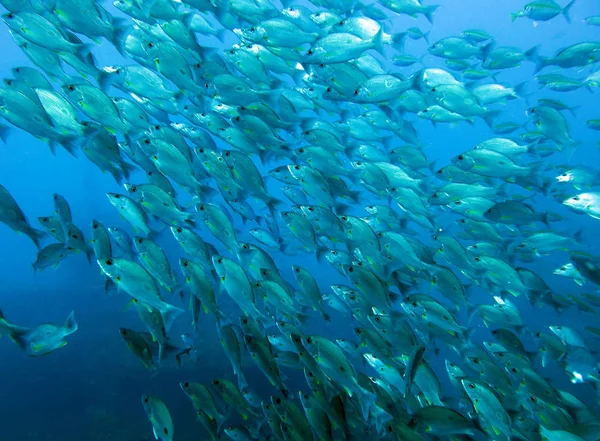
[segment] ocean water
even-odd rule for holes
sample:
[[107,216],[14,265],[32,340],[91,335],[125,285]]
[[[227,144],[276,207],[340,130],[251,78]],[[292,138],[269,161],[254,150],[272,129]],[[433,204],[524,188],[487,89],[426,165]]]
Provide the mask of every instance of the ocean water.
[[[120,326],[143,330],[135,309],[126,307],[130,299],[126,294],[105,295],[103,277],[94,261],[90,265],[82,253],[68,257],[58,268],[35,273],[31,267],[36,258],[36,248],[26,236],[17,234],[0,223],[0,307],[9,322],[29,327],[45,322],[62,323],[73,310],[80,329],[68,338],[67,346],[42,358],[29,358],[7,338],[0,339],[0,441],[140,441],[152,439],[152,431],[140,402],[141,394],[157,394],[167,403],[174,421],[177,441],[191,441],[208,439],[188,399],[179,388],[179,381],[209,382],[216,377],[235,379],[230,365],[218,342],[214,318],[203,314],[193,338],[198,360],[185,359],[182,367],[164,365],[156,376],[145,370],[118,335]],[[37,217],[53,213],[52,193],[62,194],[70,204],[74,222],[89,240],[91,219],[130,230],[106,198],[106,192],[126,192],[110,175],[101,173],[81,152],[75,158],[60,147],[54,157],[46,144],[15,127],[4,144],[0,144],[0,183],[9,190],[35,228]],[[599,28],[584,24],[585,17],[600,14],[600,1],[579,0],[571,11],[571,25],[561,16],[539,24],[525,18],[511,22],[510,13],[519,10],[526,2],[515,0],[441,0],[432,25],[422,17],[395,16],[388,23],[390,32],[400,32],[413,25],[430,32],[430,43],[475,27],[492,35],[498,45],[519,47],[525,51],[538,44],[544,57],[577,42],[599,40]],[[525,60],[520,67],[499,71],[497,81],[511,86],[527,81],[527,100],[514,100],[500,106],[500,121],[528,122],[527,108],[541,97],[561,99],[576,109],[576,115],[564,112],[573,138],[580,142],[576,149],[567,149],[548,160],[548,164],[585,164],[600,170],[599,133],[586,127],[586,120],[600,118],[600,102],[597,88],[561,93],[540,89],[534,78],[534,64]],[[434,124],[411,115],[428,159],[441,168],[453,157],[494,136],[481,119],[470,124]],[[585,313],[573,307],[558,313],[548,306],[533,309],[523,297],[516,301],[530,333],[559,323],[579,330],[598,323],[598,314]],[[554,230],[571,235],[582,229],[586,251],[599,256],[599,220],[572,212],[557,202],[538,195],[531,200],[541,209],[548,209],[565,217],[563,221],[551,224]],[[323,292],[329,292],[329,285],[345,281],[328,263],[319,263],[311,253],[286,254],[272,253],[283,276],[292,283],[291,264],[300,264],[312,272]],[[582,287],[551,272],[568,261],[568,254],[559,252],[525,265],[541,275],[557,293],[576,295],[597,291],[597,286],[589,282]],[[0,78],[8,78],[13,67],[32,65],[11,38],[6,26],[0,23]],[[555,387],[570,391],[600,413],[598,398],[589,384],[572,384],[564,372],[554,367],[543,372]],[[310,332],[336,338],[353,336],[347,319],[332,311],[333,321],[325,323],[316,316],[309,321]],[[245,353],[243,369],[254,390],[266,398],[276,393]],[[458,393],[450,387],[444,368],[444,358],[457,358],[457,354],[444,348],[438,356],[429,356],[448,398]],[[99,66],[124,63],[123,58],[105,41],[92,49]],[[183,254],[167,229],[156,238],[166,251],[176,272],[178,258]],[[191,332],[189,313],[179,318],[169,333],[176,341],[183,332]],[[219,296],[219,305],[236,322],[240,313],[226,294]],[[284,368],[291,392],[306,387],[300,374]],[[427,53],[427,42],[407,40],[407,52],[419,56]],[[248,233],[253,224],[243,225],[238,216],[233,216],[241,241],[255,242]],[[473,319],[474,341],[483,341],[490,333],[479,319]],[[363,216],[372,196],[365,192],[363,203],[351,208],[351,214]],[[470,300],[474,303],[491,303],[490,295],[476,288]],[[581,79],[598,67],[580,69],[556,70]],[[443,60],[426,54],[421,62],[427,67],[444,67]],[[268,179],[268,189],[278,198],[284,199],[278,182]],[[222,44],[211,38],[207,43],[223,48],[238,41],[231,33]],[[394,69],[407,77],[422,67],[418,65]],[[225,248],[202,229],[205,238],[225,254]],[[267,174],[269,169],[291,161],[270,162],[262,171]],[[187,300],[169,299],[178,306],[187,307]],[[144,177],[138,172],[129,181],[142,182]],[[467,323],[465,311],[460,312],[461,322]],[[106,3],[109,12],[123,15]],[[524,339],[526,346],[535,349],[530,339]],[[434,216],[444,216],[439,209]]]

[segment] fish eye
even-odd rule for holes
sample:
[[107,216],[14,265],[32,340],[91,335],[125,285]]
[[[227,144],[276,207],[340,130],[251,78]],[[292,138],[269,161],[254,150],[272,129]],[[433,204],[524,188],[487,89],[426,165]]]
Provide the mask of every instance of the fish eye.
[[313,341],[311,337],[308,337],[306,340],[307,343],[312,344]]
[[145,402],[143,403],[148,403],[149,401],[149,397],[145,396],[143,401]]
[[219,258],[217,261],[217,263],[222,263],[222,258]]
[[147,47],[152,48],[154,47],[154,44],[151,42],[147,44]]
[[425,109],[424,108],[423,113],[428,113],[429,109]]
[[199,208],[200,211],[204,211],[205,209],[204,205],[201,205]]
[[475,259],[473,259],[477,262],[480,262],[481,259],[479,257],[475,257]]
[[182,231],[182,228],[179,227],[175,230],[179,233],[183,232]]
[[390,433],[394,432],[393,431],[393,427],[392,425],[388,425],[387,427],[387,431]]
[[300,170],[300,166],[299,165],[295,165],[294,168],[296,170]]
[[351,265],[348,269],[348,272],[352,273],[353,271],[354,273],[354,269]]
[[431,92],[436,92],[436,88],[434,86],[431,90]]
[[69,87],[68,85],[68,90],[70,91],[74,91],[75,89],[76,88],[72,85],[70,85]]
[[248,249],[248,245],[244,245],[242,246],[244,249]]
[[460,161],[461,161],[465,158],[464,157],[462,154],[460,155],[456,158]]
[[473,363],[478,364],[479,364],[479,359],[477,358],[473,358]]
[[121,196],[119,194],[115,194],[114,196],[116,199],[120,199]]
[[455,201],[455,205],[457,205],[457,206],[462,204],[462,202],[460,201]]
[[575,201],[579,201],[580,199],[580,197],[578,196],[574,196],[572,199]]
[[332,256],[333,255],[337,255],[338,254],[337,251],[333,250],[334,251],[331,251]]
[[327,87],[326,92],[329,93],[333,90],[332,89],[331,87]]
[[432,196],[432,198],[438,198],[438,194],[436,193],[435,192]]
[[313,54],[313,53],[312,49],[311,49],[307,51],[306,55],[310,55],[309,56]]
[[300,272],[300,268],[298,267],[296,267],[295,270],[296,273],[299,273]]
[[468,385],[469,388],[474,389],[476,388],[475,384],[471,383]]
[[215,385],[219,385],[220,383],[220,381],[218,380],[213,380],[213,384]]
[[363,331],[359,328],[357,328],[356,331],[357,334],[361,334],[362,332]]
[[111,259],[109,259],[105,261],[106,265],[110,266],[113,265],[114,261]]
[[14,15],[11,13],[7,15],[7,18],[12,19],[14,18]]
[[149,139],[145,139],[144,142],[144,144],[149,145],[151,143]]
[[355,89],[354,94],[353,92],[354,96],[360,95],[359,94],[359,90],[357,89]]
[[206,117],[206,113],[203,112],[199,115],[202,117]]
[[184,267],[188,267],[189,266],[189,262],[187,261],[186,260],[183,264]]

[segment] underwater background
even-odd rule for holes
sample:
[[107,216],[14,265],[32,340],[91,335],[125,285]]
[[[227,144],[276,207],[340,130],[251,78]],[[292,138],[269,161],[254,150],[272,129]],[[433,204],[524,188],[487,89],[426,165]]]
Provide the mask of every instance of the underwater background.
[[[141,328],[135,309],[127,307],[130,297],[124,294],[105,294],[104,278],[95,262],[88,263],[83,252],[68,257],[56,268],[34,273],[32,267],[37,251],[31,240],[0,223],[0,309],[10,321],[27,327],[46,322],[61,323],[73,310],[79,326],[64,348],[41,358],[29,358],[7,338],[0,339],[0,441],[139,441],[153,439],[151,427],[140,403],[141,394],[159,395],[170,408],[178,441],[202,440],[205,434],[188,399],[179,388],[180,381],[210,382],[214,377],[234,378],[231,366],[219,344],[213,316],[203,314],[193,337],[196,359],[186,359],[181,367],[165,364],[156,376],[145,370],[123,342],[118,331],[120,327]],[[87,236],[93,218],[106,225],[131,230],[106,199],[106,192],[124,193],[123,188],[108,174],[104,174],[81,154],[76,158],[59,148],[54,156],[45,143],[18,129],[12,129],[5,144],[0,144],[0,181],[11,193],[33,225],[38,216],[46,216],[53,211],[52,193],[64,195],[72,210],[73,220]],[[441,0],[432,25],[423,17],[394,16],[387,32],[400,32],[413,25],[430,32],[430,43],[473,27],[487,31],[499,45],[515,46],[526,50],[538,44],[546,55],[576,42],[598,40],[600,28],[584,24],[585,17],[600,14],[600,1],[579,0],[570,11],[571,24],[559,16],[545,23],[523,19],[512,22],[510,14],[522,8],[524,0]],[[600,117],[600,101],[597,89],[583,88],[564,94],[541,89],[533,79],[534,63],[523,62],[520,67],[503,70],[498,76],[498,83],[513,85],[528,81],[527,94],[530,103],[541,97],[561,98],[577,111],[575,115],[565,112],[573,138],[581,143],[574,149],[566,149],[551,160],[561,164],[585,164],[600,170],[599,132],[588,129],[585,121]],[[454,156],[493,136],[484,122],[433,125],[430,121],[413,118],[419,141],[428,159],[439,168],[449,163]],[[573,306],[559,313],[549,306],[533,309],[524,297],[514,298],[530,333],[556,323],[582,330],[587,325],[598,325],[598,313],[585,313]],[[600,255],[600,225],[597,219],[574,213],[557,203],[538,200],[536,207],[549,206],[566,219],[553,224],[554,229],[572,234],[582,229],[586,252]],[[282,275],[292,284],[291,265],[300,264],[311,272],[325,293],[331,284],[345,281],[328,263],[319,263],[311,253],[286,254],[272,252]],[[529,264],[557,292],[575,295],[598,288],[590,282],[582,287],[551,272],[567,261],[568,255],[559,252]],[[0,24],[0,78],[7,78],[15,66],[32,66],[30,61],[13,41],[6,26]],[[571,384],[568,377],[558,369],[545,370],[555,386],[571,392],[600,413],[598,398],[589,384]],[[334,312],[328,324],[316,316],[310,321],[311,332],[333,338],[352,336],[348,321]],[[243,365],[247,380],[260,395],[267,397],[275,392],[245,353]],[[526,100],[512,100],[501,106],[501,119],[526,123]],[[92,47],[98,66],[119,64],[125,61],[108,43]],[[453,394],[443,367],[444,357],[457,358],[457,354],[443,349],[439,356],[429,358],[447,394]],[[176,265],[181,251],[167,228],[156,239]],[[190,330],[188,314],[182,315],[168,333],[175,339]],[[220,307],[236,321],[240,311],[225,294],[218,297]],[[428,52],[425,40],[407,41],[407,52],[419,56]],[[303,387],[303,376],[284,368],[293,390]],[[479,319],[470,325],[478,328],[473,341],[483,341],[490,333]],[[235,224],[241,241],[254,242],[244,225],[236,215]],[[206,43],[223,49],[238,40],[231,33],[222,44],[212,37]],[[489,302],[489,295],[476,288],[470,300],[473,304]],[[427,54],[422,61],[426,67],[444,67],[443,60]],[[267,180],[268,188],[276,198],[284,199],[278,181]],[[422,67],[417,65],[395,69],[407,77]],[[351,207],[351,215],[366,215],[362,206]],[[261,169],[265,176],[274,166],[291,162],[283,160]],[[187,309],[187,303],[174,296],[170,302]],[[124,15],[107,3],[102,5],[118,17]],[[135,172],[129,182],[142,182],[142,173]],[[223,245],[212,242],[225,254]],[[464,310],[460,320],[467,322]]]

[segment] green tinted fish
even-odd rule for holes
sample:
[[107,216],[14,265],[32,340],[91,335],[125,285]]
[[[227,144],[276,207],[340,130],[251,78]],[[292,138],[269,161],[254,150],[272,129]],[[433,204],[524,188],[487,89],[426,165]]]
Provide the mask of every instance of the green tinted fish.
[[432,24],[433,14],[440,5],[422,5],[418,0],[384,0],[380,3],[387,8],[399,14],[405,14],[415,18],[419,15],[423,15]]
[[11,12],[3,15],[2,18],[9,28],[34,43],[51,50],[77,53],[84,49],[85,46],[73,43],[66,39],[60,29],[52,22],[41,15],[31,12],[21,12],[15,13]]
[[150,421],[155,439],[159,441],[172,441],[174,434],[174,425],[169,411],[165,403],[158,396],[142,395],[142,405]]
[[184,393],[189,397],[192,402],[192,404],[196,410],[201,410],[207,414],[212,419],[216,421],[219,428],[226,418],[218,407],[217,403],[213,394],[205,385],[199,383],[185,382],[181,382],[180,386]]
[[23,212],[15,200],[9,192],[4,186],[0,185],[0,222],[6,225],[16,232],[20,232],[28,236],[34,243],[39,250],[40,247],[40,243],[44,233],[31,227],[28,222]]
[[330,34],[316,41],[306,53],[304,57],[304,61],[309,64],[317,64],[321,63],[326,64],[339,63],[351,60],[360,56],[366,51],[370,49],[374,49],[381,53],[383,50],[383,28],[381,28],[378,33],[369,39],[364,40],[354,35],[346,33],[336,33]]
[[62,90],[70,101],[86,115],[93,120],[103,124],[105,128],[113,133],[119,132],[126,133],[126,126],[120,116],[119,112],[111,98],[99,89],[82,80],[72,80],[62,86]]
[[54,351],[63,347],[67,344],[66,337],[77,331],[78,326],[74,316],[74,312],[71,312],[63,326],[59,326],[52,324],[41,324],[34,328],[30,328],[13,325],[6,320],[3,313],[0,310],[0,335],[6,334],[28,355],[32,357],[37,357],[47,355]]
[[574,4],[576,0],[573,0],[567,4],[564,8],[552,0],[548,1],[534,1],[527,4],[521,10],[516,13],[512,13],[511,17],[513,21],[521,17],[527,17],[535,21],[547,21],[561,14],[565,17],[566,21],[570,24],[571,20],[569,14],[570,9]]
[[120,328],[119,332],[121,337],[125,342],[130,350],[138,357],[146,369],[150,371],[155,371],[157,368],[154,363],[151,350],[143,336],[139,333],[131,329],[125,328]]
[[139,232],[143,233],[147,236],[151,234],[151,230],[148,224],[148,219],[146,214],[134,200],[126,196],[115,193],[108,193],[107,197],[112,205],[117,208],[121,217],[131,225],[135,232]]
[[65,258],[76,251],[73,248],[69,247],[62,243],[53,243],[41,248],[38,252],[36,260],[33,264],[33,268],[35,272],[41,271],[49,267],[56,269]]
[[138,264],[132,261],[121,258],[112,258],[97,261],[104,273],[114,281],[119,290],[123,290],[133,298],[145,303],[156,308],[160,311],[167,330],[176,318],[183,312],[181,309],[163,301],[161,297],[155,281],[151,275]]

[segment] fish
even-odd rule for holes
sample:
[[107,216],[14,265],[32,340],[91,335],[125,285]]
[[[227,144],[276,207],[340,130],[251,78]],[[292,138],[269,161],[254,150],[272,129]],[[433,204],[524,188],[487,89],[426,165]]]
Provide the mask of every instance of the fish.
[[169,441],[173,440],[174,432],[174,425],[168,408],[160,397],[148,395],[143,395],[141,400],[144,409],[150,421],[155,439],[161,441]]
[[75,333],[78,329],[78,325],[75,319],[74,312],[71,312],[63,325],[59,326],[49,323],[41,324],[33,328],[24,327],[15,325],[7,321],[1,310],[0,312],[0,335],[8,335],[13,342],[30,357],[38,357],[45,356],[67,345],[66,337]]
[[[42,284],[54,269],[96,294],[102,281],[106,295],[88,298],[106,329],[119,330],[125,362],[152,378],[167,370],[176,382],[164,385],[164,399],[177,383],[190,402],[179,410],[153,394],[141,397],[155,440],[177,440],[187,418],[200,421],[208,439],[262,440],[463,439],[597,439],[597,413],[580,386],[566,392],[557,374],[598,393],[598,331],[591,323],[600,303],[595,287],[600,285],[600,266],[593,242],[599,182],[593,143],[600,123],[589,105],[599,84],[600,45],[592,32],[597,16],[577,16],[581,1],[526,1],[518,8],[464,11],[464,5],[413,0],[273,2],[269,0],[114,0],[111,9],[94,0],[2,0],[8,72],[0,84],[0,138],[7,149],[0,215],[10,269],[21,264],[24,256],[8,235],[23,233],[36,245],[35,275]],[[30,328],[12,325],[0,313],[0,330],[32,357],[49,354],[63,347],[78,327],[72,314],[63,326],[44,324]],[[136,312],[116,327],[102,305],[113,298],[129,299]],[[55,155],[29,183],[23,169],[37,171],[39,140]],[[97,261],[88,281],[70,256],[81,252]],[[499,24],[506,19],[512,42],[484,21],[493,13]],[[220,371],[213,376],[184,377],[197,369]],[[78,348],[70,345],[61,353],[71,361]],[[96,169],[109,179],[96,189]],[[109,427],[113,436],[126,435],[123,428]],[[14,63],[12,49],[28,58]],[[21,133],[36,138],[23,144]],[[86,185],[72,180],[83,173]],[[27,194],[40,196],[32,206]],[[26,311],[46,317],[50,311]]]
[[565,19],[569,24],[571,21],[569,14],[570,9],[574,5],[576,0],[571,0],[564,8],[554,1],[547,2],[541,1],[536,1],[528,3],[521,10],[516,13],[511,14],[512,21],[522,17],[527,17],[535,21],[547,21],[561,14],[565,17]]
[[38,250],[40,249],[41,241],[44,237],[44,233],[31,227],[21,208],[10,193],[4,186],[0,185],[0,221],[8,226],[15,231],[23,233],[30,238]]

